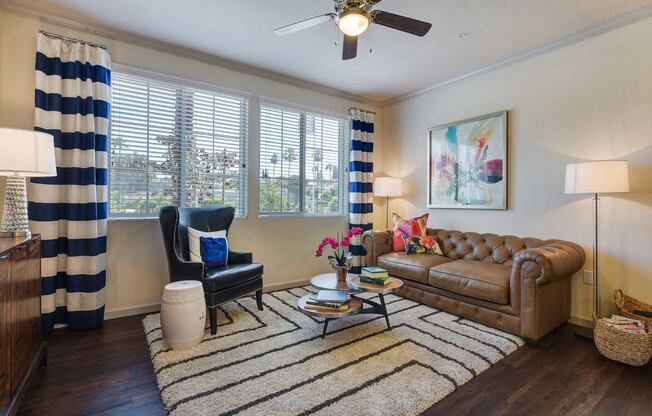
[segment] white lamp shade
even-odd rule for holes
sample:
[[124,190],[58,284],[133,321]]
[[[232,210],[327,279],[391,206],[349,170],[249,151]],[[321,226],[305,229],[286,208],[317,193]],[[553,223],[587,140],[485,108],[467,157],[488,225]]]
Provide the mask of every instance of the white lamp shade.
[[401,179],[392,177],[380,177],[375,179],[374,191],[374,195],[380,197],[400,197],[402,192]]
[[15,175],[29,177],[35,177],[56,176],[56,169],[54,143],[54,139],[52,135],[36,131],[7,128],[0,128],[0,176],[11,176]]
[[605,160],[603,161],[597,161],[569,164],[566,166],[565,189],[565,193],[570,194],[576,194],[589,193],[593,194],[604,193],[618,193],[629,192],[629,186],[628,165],[626,161],[616,160]]

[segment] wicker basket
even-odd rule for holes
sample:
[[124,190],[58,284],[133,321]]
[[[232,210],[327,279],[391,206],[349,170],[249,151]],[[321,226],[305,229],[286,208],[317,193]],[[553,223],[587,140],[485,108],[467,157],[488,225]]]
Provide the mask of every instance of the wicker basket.
[[652,312],[652,306],[626,295],[618,288],[614,293],[614,301],[618,311],[618,314],[633,319],[641,320],[645,325],[647,331],[652,333],[652,318],[642,317],[633,313],[635,311],[643,311]]
[[627,317],[644,321],[648,332],[645,334],[637,334],[624,332],[602,322],[594,316],[594,341],[600,353],[607,358],[615,361],[634,366],[642,366],[647,364],[652,356],[652,333],[650,333],[650,319],[640,317],[632,313],[633,310],[652,310],[650,306],[625,295],[619,289],[614,294],[618,311],[622,315]]

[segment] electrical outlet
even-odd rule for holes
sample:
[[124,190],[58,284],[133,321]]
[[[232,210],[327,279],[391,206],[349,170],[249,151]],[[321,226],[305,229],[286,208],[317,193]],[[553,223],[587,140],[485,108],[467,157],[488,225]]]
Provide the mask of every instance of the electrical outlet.
[[584,270],[583,273],[583,280],[584,284],[590,285],[594,284],[594,278],[593,271],[589,270]]

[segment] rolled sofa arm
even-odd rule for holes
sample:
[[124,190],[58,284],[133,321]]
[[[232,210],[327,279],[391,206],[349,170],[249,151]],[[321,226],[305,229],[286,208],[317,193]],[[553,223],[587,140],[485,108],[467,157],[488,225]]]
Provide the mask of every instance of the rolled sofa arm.
[[376,266],[378,257],[384,254],[391,252],[391,230],[368,230],[362,236],[362,244],[366,252],[368,266]]
[[539,275],[536,279],[536,285],[543,285],[552,281],[569,277],[581,269],[585,262],[585,253],[581,246],[571,242],[560,240],[549,240],[542,245],[536,248],[527,249],[517,252],[513,259],[513,270],[518,273],[526,262],[533,262],[537,264],[541,270]]

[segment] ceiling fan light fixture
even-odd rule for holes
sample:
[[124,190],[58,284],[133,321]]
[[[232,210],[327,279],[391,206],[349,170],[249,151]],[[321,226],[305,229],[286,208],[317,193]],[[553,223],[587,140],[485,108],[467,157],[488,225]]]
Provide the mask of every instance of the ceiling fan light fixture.
[[347,36],[357,36],[363,33],[368,28],[370,21],[368,15],[360,9],[356,8],[352,8],[347,10],[340,16],[338,24],[339,29]]

